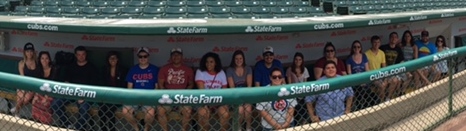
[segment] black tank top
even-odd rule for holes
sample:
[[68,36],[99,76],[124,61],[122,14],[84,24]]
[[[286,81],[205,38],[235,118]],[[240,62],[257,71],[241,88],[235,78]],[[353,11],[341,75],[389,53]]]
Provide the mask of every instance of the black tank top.
[[25,76],[35,77],[39,77],[40,73],[39,68],[38,70],[37,65],[36,63],[36,68],[33,70],[29,69],[26,64],[25,62],[24,65],[23,71]]

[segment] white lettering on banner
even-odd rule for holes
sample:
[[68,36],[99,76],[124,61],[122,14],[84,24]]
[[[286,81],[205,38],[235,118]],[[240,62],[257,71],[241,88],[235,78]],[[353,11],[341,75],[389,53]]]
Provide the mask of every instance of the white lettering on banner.
[[344,23],[332,23],[328,24],[322,23],[320,24],[314,25],[314,29],[318,30],[323,29],[333,29],[340,28],[344,28]]
[[259,32],[280,32],[282,31],[282,27],[266,26],[247,26],[247,28],[245,30],[246,33]]
[[389,19],[378,19],[376,20],[370,20],[368,24],[369,25],[376,25],[387,24],[391,23],[391,20]]
[[406,67],[398,67],[400,68],[395,68],[388,71],[378,71],[376,74],[370,75],[370,79],[371,81],[380,79],[389,77],[395,75],[402,73],[406,71]]
[[425,15],[420,15],[418,16],[411,16],[409,20],[412,21],[418,20],[422,20],[427,19],[427,16]]
[[171,103],[178,104],[211,104],[222,103],[223,99],[223,96],[208,96],[204,94],[201,94],[197,96],[193,95],[188,95],[176,94],[174,97],[174,101],[172,100],[168,94],[164,94],[158,101],[160,104],[173,104]]
[[454,51],[448,51],[434,55],[433,57],[433,61],[435,62],[446,58],[449,57],[457,55],[458,51],[457,53],[457,50],[452,50]]
[[172,34],[181,34],[198,33],[206,33],[208,32],[208,28],[204,28],[192,27],[169,27],[169,30],[168,28],[167,33]]
[[323,91],[321,90],[326,90],[330,89],[330,84],[328,83],[324,83],[326,84],[315,84],[307,85],[297,86],[293,86],[289,89],[291,89],[291,95],[300,94],[308,93],[312,92]]
[[59,85],[54,85],[53,88],[54,89],[50,88],[50,84],[46,83],[44,83],[40,88],[40,90],[53,93],[56,94],[72,96],[84,97],[91,98],[95,98],[97,93],[96,91],[86,90],[82,89],[78,87],[63,87]]
[[58,31],[58,26],[49,25],[33,24],[28,24],[27,27],[27,29],[44,30],[49,31]]
[[445,13],[441,14],[442,19],[444,17],[454,17],[455,16],[454,13]]

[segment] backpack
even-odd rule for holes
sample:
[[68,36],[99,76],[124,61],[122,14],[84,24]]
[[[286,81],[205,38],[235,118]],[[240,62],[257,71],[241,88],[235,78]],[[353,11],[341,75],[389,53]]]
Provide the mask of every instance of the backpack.
[[66,66],[71,64],[75,61],[75,57],[73,53],[69,52],[59,51],[55,54],[55,65],[62,66]]

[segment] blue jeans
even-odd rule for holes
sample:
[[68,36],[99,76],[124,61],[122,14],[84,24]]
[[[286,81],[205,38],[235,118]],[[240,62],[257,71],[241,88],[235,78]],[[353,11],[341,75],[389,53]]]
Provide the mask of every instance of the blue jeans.
[[[53,102],[51,106],[52,106],[52,109],[55,114],[58,115],[59,119],[58,125],[62,127],[66,127],[71,124],[68,117],[65,112],[65,106],[70,103],[75,102],[75,100],[71,100],[65,99],[56,98]],[[79,110],[79,117],[78,122],[75,126],[76,129],[80,130],[84,130],[84,126],[86,123],[90,118],[89,112],[88,112],[90,109],[90,105],[88,102],[84,101],[83,103],[79,104],[76,102],[78,106]]]

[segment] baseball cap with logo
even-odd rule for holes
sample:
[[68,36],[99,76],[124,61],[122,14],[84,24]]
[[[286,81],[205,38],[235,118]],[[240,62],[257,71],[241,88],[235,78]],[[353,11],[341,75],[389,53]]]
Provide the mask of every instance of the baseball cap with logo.
[[33,50],[34,52],[35,49],[33,44],[31,43],[26,43],[24,46],[23,50],[25,51],[28,50]]
[[177,48],[173,48],[170,52],[171,54],[176,53],[183,54],[183,52],[181,48],[175,47]]
[[138,50],[138,54],[141,52],[147,52],[145,53],[149,54],[149,49],[146,47],[140,47]]
[[268,46],[264,48],[263,53],[264,54],[269,53],[274,54],[273,47],[269,46]]
[[429,32],[425,30],[421,32],[421,36],[429,36]]

